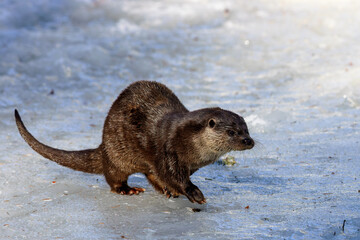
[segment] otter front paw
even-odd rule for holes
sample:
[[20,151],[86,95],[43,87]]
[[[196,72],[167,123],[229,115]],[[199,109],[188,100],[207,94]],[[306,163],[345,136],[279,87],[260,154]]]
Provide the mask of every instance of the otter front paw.
[[192,184],[185,189],[185,195],[192,203],[196,202],[200,204],[202,204],[206,203],[206,199],[204,197],[202,193],[197,186],[196,186]]

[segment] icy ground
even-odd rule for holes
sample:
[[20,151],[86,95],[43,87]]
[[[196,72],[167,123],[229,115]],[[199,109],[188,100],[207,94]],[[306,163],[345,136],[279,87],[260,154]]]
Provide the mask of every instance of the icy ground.
[[[301,0],[253,1],[146,1],[74,0],[62,1],[40,0],[35,1],[1,0],[0,8],[0,239],[269,239],[360,239],[360,38],[360,1]],[[95,147],[100,143],[102,125],[110,105],[120,92],[132,81],[150,79],[162,82],[172,89],[190,110],[206,107],[217,106],[237,112],[246,118],[252,135],[261,143],[252,151],[229,153],[238,161],[234,166],[210,165],[197,172],[192,178],[207,198],[207,205],[192,204],[185,198],[167,199],[154,191],[142,175],[135,175],[129,180],[132,185],[146,187],[148,191],[138,196],[122,196],[111,193],[103,177],[74,171],[60,166],[43,158],[30,149],[17,132],[13,117],[14,108],[18,108],[28,129],[40,140],[52,146],[64,149],[82,149]]]

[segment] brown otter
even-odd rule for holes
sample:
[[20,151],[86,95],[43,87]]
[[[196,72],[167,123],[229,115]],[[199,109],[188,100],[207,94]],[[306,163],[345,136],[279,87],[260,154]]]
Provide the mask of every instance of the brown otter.
[[177,196],[183,194],[192,202],[202,204],[206,202],[201,190],[190,181],[190,176],[201,167],[213,163],[222,155],[233,150],[242,150],[251,149],[255,143],[249,135],[247,125],[242,117],[232,112],[218,108],[207,108],[189,112],[171,90],[162,84],[150,81],[138,81],[127,87],[119,96],[111,107],[104,124],[102,142],[98,148],[79,151],[66,151],[53,148],[41,143],[32,136],[25,127],[16,109],[15,118],[20,134],[29,145],[42,156],[72,169],[89,173],[104,174],[112,192],[130,195],[145,191],[143,188],[129,187],[127,183],[128,177],[134,173],[143,173],[156,190],[168,196]]

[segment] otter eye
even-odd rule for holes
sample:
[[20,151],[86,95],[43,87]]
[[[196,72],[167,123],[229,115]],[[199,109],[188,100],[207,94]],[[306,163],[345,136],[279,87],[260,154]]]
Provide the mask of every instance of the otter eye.
[[236,133],[232,130],[228,130],[227,132],[229,136],[234,136],[235,134]]
[[215,122],[212,118],[209,122],[209,127],[212,128],[215,126]]

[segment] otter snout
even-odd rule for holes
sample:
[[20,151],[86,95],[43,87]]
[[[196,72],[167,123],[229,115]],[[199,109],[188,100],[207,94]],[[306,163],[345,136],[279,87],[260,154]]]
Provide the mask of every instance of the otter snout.
[[245,145],[253,146],[254,145],[254,141],[250,138],[246,138],[242,140],[242,143]]
[[241,144],[243,145],[245,149],[250,149],[254,147],[255,143],[253,139],[249,137],[246,137],[241,140]]

